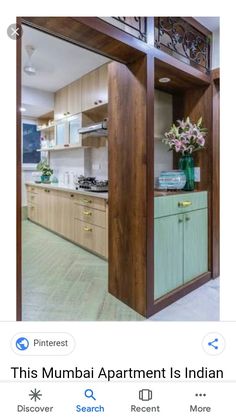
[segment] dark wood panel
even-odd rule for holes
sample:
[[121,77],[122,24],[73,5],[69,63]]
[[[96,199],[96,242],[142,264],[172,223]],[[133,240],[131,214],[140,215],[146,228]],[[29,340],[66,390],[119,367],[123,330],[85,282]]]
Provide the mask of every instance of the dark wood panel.
[[108,143],[109,157],[109,292],[127,304],[141,314],[146,316],[146,290],[147,260],[146,238],[147,232],[147,145],[146,116],[146,96],[147,64],[146,59],[142,59],[129,66],[114,62],[109,64],[109,105],[108,109],[109,121],[113,121],[109,125],[109,139]]
[[219,277],[220,271],[220,125],[220,97],[219,84],[214,82],[213,85],[213,113],[212,136],[213,145],[212,150],[212,272],[213,278]]
[[151,56],[147,56],[147,102],[146,106],[147,120],[147,193],[146,197],[147,203],[147,311],[146,315],[149,316],[153,306],[154,296],[154,190],[154,140],[154,83],[154,58]]
[[220,69],[218,68],[214,69],[211,71],[212,80],[216,82],[219,81],[220,77]]
[[[22,236],[21,232],[22,214],[21,189],[21,180],[22,176],[21,171],[21,113],[20,109],[21,105],[21,45],[21,39],[17,39],[16,44],[16,61],[17,65],[16,78],[16,141],[16,318],[19,322],[22,318],[22,263],[21,254]],[[17,17],[17,25],[21,25],[21,19]]]
[[[157,48],[153,48],[155,60],[155,87],[157,88],[164,89],[170,92],[183,91],[194,86],[206,86],[210,84],[211,80],[210,76],[200,71],[189,65],[182,62]],[[163,77],[169,77],[172,81],[164,85],[157,80]]]
[[123,32],[98,18],[82,17],[78,18],[74,17],[22,17],[23,24],[24,23],[63,39],[70,42],[74,43],[115,60],[127,63],[133,62],[143,55],[147,47],[145,43]]

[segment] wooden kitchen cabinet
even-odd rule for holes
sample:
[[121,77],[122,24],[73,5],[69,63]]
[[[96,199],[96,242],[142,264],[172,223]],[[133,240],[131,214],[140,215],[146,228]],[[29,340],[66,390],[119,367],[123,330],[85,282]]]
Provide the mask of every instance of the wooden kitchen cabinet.
[[82,246],[90,251],[95,253],[105,258],[108,258],[108,207],[106,199],[83,194],[58,190],[50,187],[50,185],[44,187],[27,185],[28,217],[29,219]]
[[108,103],[108,69],[107,65],[103,65],[97,69],[85,75],[81,80],[81,98],[82,112],[95,107]]
[[154,212],[155,216],[154,225],[154,236],[155,240],[154,249],[154,298],[155,300],[172,291],[208,271],[208,221],[207,198],[207,192],[195,192],[193,193],[164,196],[155,198],[155,205]]
[[67,104],[67,112],[71,115],[77,114],[81,112],[81,79],[78,79],[67,86],[68,103]]
[[67,238],[67,239],[74,240],[74,232],[73,211],[73,199],[74,195],[70,193],[64,192],[58,192],[57,219],[57,233]]
[[59,120],[68,115],[67,113],[68,111],[68,86],[66,86],[62,88],[55,93],[54,113],[54,118],[55,120]]
[[54,120],[59,120],[65,117],[76,114],[81,112],[81,80],[79,79],[62,88],[55,93],[54,116]]
[[40,189],[39,193],[38,214],[38,223],[39,223],[49,229],[53,230],[57,230],[57,216],[58,210],[57,203],[58,205],[57,198],[57,191],[51,190],[49,188],[45,187],[44,189]]

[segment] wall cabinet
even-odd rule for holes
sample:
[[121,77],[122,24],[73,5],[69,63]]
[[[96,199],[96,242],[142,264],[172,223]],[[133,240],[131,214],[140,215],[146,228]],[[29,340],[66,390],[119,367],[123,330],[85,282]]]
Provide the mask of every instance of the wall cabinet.
[[59,120],[70,115],[73,115],[81,112],[81,80],[79,79],[66,86],[59,90],[55,94],[54,119]]
[[54,113],[54,118],[55,120],[59,120],[66,116],[68,111],[68,90],[67,86],[59,90],[55,93]]
[[159,197],[155,198],[155,215],[154,226],[155,230],[154,235],[155,239],[154,252],[154,299],[157,299],[208,271],[208,223],[207,219],[208,215],[207,206],[207,192],[197,192],[195,193]]
[[104,65],[82,77],[81,82],[81,100],[82,112],[95,107],[108,103],[108,69],[107,65]]
[[61,146],[71,144],[80,144],[81,142],[81,136],[78,132],[78,131],[82,126],[82,118],[81,113],[68,117],[56,122],[55,129],[56,146]]

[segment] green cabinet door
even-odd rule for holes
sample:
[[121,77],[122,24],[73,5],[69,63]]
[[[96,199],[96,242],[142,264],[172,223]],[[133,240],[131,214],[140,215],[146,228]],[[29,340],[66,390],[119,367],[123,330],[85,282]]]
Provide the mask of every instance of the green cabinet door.
[[179,286],[183,285],[183,232],[184,214],[180,215],[176,215],[158,218],[154,220],[155,235],[154,233],[155,240],[154,249],[154,300],[173,290]]
[[185,283],[202,274],[208,271],[208,232],[207,209],[201,209],[184,214],[184,283]]

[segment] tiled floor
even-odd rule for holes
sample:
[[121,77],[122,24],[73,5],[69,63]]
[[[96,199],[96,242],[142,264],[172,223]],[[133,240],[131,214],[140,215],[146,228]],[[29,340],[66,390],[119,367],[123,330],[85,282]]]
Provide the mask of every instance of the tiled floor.
[[[144,320],[146,319],[115,298],[107,292],[107,263],[101,259],[48,231],[28,221],[23,221],[23,320],[48,321],[70,320],[75,321],[82,320],[133,321]],[[163,321],[197,321],[205,320],[214,321],[219,319],[219,280],[210,282],[153,316],[148,320]]]

